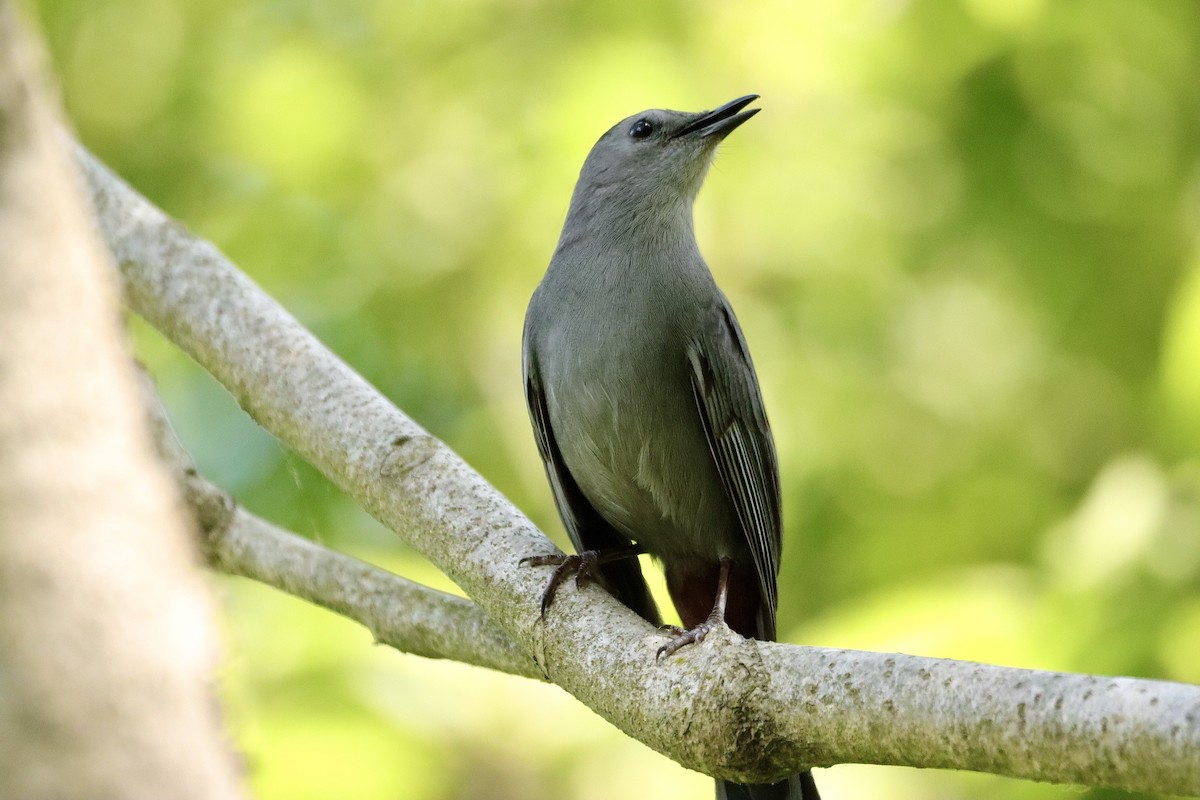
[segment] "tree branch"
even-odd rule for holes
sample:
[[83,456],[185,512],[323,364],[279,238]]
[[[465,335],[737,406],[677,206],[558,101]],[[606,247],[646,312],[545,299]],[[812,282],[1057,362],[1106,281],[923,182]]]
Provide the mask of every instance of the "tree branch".
[[946,660],[755,642],[721,630],[679,656],[657,664],[653,654],[663,638],[596,586],[564,587],[544,623],[537,612],[547,572],[518,566],[520,557],[552,551],[552,546],[526,518],[449,450],[397,410],[207,243],[192,237],[82,150],[78,155],[92,189],[103,234],[120,263],[129,304],[213,374],[254,419],[297,451],[449,575],[494,621],[533,655],[548,677],[630,735],[695,770],[740,781],[774,779],[804,766],[851,762],[967,769],[1041,780],[1183,794],[1200,792],[1200,687],[1166,682],[1050,673]]
[[157,450],[179,484],[203,535],[203,547],[210,565],[221,572],[253,579],[345,616],[365,626],[378,642],[401,651],[430,658],[449,659],[525,677],[545,679],[534,660],[470,601],[411,582],[399,576],[323,546],[270,523],[240,507],[231,496],[198,474],[193,460],[176,435],[148,376],[143,391]]

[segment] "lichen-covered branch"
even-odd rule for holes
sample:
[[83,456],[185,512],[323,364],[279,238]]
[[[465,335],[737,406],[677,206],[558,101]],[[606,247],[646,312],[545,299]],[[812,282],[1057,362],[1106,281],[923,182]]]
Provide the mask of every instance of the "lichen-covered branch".
[[197,473],[193,460],[175,434],[149,379],[144,394],[158,452],[175,476],[203,534],[202,546],[210,564],[219,571],[256,580],[338,613],[367,627],[378,642],[405,652],[432,658],[448,659],[531,678],[544,678],[533,659],[470,601],[411,582],[399,576],[323,546],[274,525],[239,506],[232,497]]
[[552,545],[488,483],[348,368],[208,243],[189,235],[87,154],[79,152],[106,239],[121,266],[128,303],[214,375],[254,419],[297,451],[443,570],[514,640],[521,643],[551,679],[629,734],[693,769],[740,781],[775,778],[805,767],[850,762],[968,769],[1042,780],[1185,794],[1200,793],[1200,687],[1163,682],[1048,673],[943,660],[754,642],[723,631],[659,664],[654,657],[662,638],[596,586],[564,587],[544,622],[537,611],[547,571],[518,566],[521,557],[551,551]]

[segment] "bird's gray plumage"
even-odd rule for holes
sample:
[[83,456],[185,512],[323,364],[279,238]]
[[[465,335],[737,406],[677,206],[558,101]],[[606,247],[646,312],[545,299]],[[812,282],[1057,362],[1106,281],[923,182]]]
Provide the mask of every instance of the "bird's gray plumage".
[[[780,491],[775,451],[754,368],[739,323],[696,247],[691,207],[720,140],[757,110],[741,111],[752,96],[699,115],[653,109],[621,121],[598,140],[582,168],[558,245],[527,310],[523,354],[527,398],[538,444],[561,516],[577,550],[609,551],[635,543],[663,563],[671,593],[686,626],[704,620],[715,597],[718,568],[724,558],[732,564],[729,624],[742,635],[774,640],[781,541]],[[605,583],[616,596],[652,623],[659,617],[635,558],[605,562],[598,568]],[[808,775],[778,785],[721,787],[729,797],[816,798]]]

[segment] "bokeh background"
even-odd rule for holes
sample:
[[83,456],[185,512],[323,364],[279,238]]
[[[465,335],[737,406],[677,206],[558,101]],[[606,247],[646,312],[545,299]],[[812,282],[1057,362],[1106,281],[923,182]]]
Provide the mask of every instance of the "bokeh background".
[[[727,141],[696,208],[700,245],[738,312],[755,356],[780,449],[786,522],[779,631],[785,641],[972,659],[1010,665],[1200,682],[1200,8],[1193,0],[847,0],[839,3],[749,2],[270,0],[29,0],[45,35],[71,121],[86,144],[155,202],[216,244],[368,379],[479,470],[564,544],[527,424],[518,373],[523,309],[550,256],[578,169],[592,141],[618,119],[646,107],[705,109],[747,92],[762,93],[762,113]],[[228,656],[221,679],[232,736],[245,755],[251,787],[264,800],[503,798],[709,798],[712,784],[627,739],[554,687],[389,652],[348,621],[246,581],[213,578],[226,610]],[[435,586],[447,580],[241,414],[221,388],[135,319],[133,333],[202,469],[256,512],[311,537]],[[957,773],[843,765],[819,774],[826,798],[1107,798],[1128,795]]]

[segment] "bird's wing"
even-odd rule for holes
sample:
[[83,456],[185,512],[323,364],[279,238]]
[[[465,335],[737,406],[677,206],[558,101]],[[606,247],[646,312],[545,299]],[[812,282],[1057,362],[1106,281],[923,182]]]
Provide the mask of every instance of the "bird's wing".
[[[559,514],[577,551],[593,550],[606,551],[629,546],[632,542],[608,523],[586,498],[564,462],[552,428],[536,360],[527,348],[523,359],[526,399],[538,449],[541,455]],[[636,557],[604,563],[599,569],[608,590],[623,603],[653,625],[661,625],[661,618]]]
[[777,459],[756,376],[742,332],[725,298],[721,296],[713,324],[689,343],[688,352],[693,392],[711,452],[726,490],[733,503],[757,573],[763,609],[760,619],[760,636],[774,640],[777,599],[777,581],[782,543],[781,503]]

